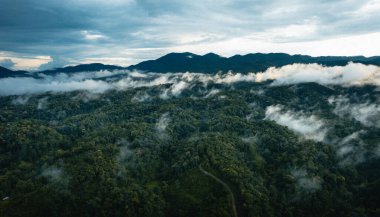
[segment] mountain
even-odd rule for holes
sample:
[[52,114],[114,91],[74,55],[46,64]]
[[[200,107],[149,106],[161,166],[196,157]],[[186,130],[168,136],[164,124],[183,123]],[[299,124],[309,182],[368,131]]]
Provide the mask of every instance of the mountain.
[[95,71],[108,70],[112,71],[115,70],[119,70],[124,69],[123,67],[112,65],[106,65],[99,63],[92,63],[90,64],[84,64],[73,66],[69,66],[61,68],[58,68],[50,70],[40,71],[40,73],[50,74],[61,73],[74,73],[78,72]]
[[[272,76],[270,72],[257,76],[252,74],[241,76],[237,72],[221,74],[167,73],[130,73],[124,70],[111,73],[84,73],[77,76],[48,76],[30,73],[25,74],[36,78],[20,79],[0,79],[0,217],[26,216],[30,217],[49,216],[69,217],[82,216],[101,217],[105,216],[162,217],[229,217],[233,216],[330,217],[342,216],[363,217],[380,217],[380,209],[380,72],[368,67],[352,67],[356,73],[342,74],[333,70],[328,74],[324,68],[306,66],[299,70]],[[152,71],[180,71],[190,67],[196,71],[211,72],[228,68],[244,71],[282,65],[295,62],[318,62],[327,65],[344,65],[349,60],[366,63],[379,63],[379,57],[315,57],[281,54],[252,54],[227,58],[212,53],[202,56],[189,53],[168,55],[141,65],[152,67]],[[73,73],[83,71],[122,68],[98,64],[90,64],[53,70],[44,73]],[[15,72],[2,68],[3,72],[14,76]]]
[[159,58],[155,60],[150,60],[139,63],[139,64],[128,67],[128,69],[133,70],[138,70],[160,72],[183,72],[187,71],[200,72],[216,72],[222,69],[226,68],[227,61],[228,59],[213,53],[210,53],[202,56],[186,52],[187,53],[171,53]]
[[106,65],[99,63],[92,63],[90,64],[82,64],[74,66],[69,66],[61,68],[57,68],[49,70],[39,71],[35,73],[34,73],[26,74],[29,72],[25,71],[15,71],[2,67],[0,67],[0,78],[11,77],[32,77],[30,76],[38,77],[37,73],[41,73],[53,75],[53,74],[62,73],[75,73],[79,72],[96,71],[107,70],[111,71],[116,70],[121,70],[126,68],[118,66],[112,65]]
[[206,73],[226,72],[230,70],[243,73],[264,71],[270,67],[279,67],[290,64],[299,63],[303,63],[307,64],[312,63],[316,63],[328,66],[345,65],[350,62],[356,62],[366,64],[371,64],[380,66],[380,57],[371,57],[367,58],[363,56],[331,56],[313,57],[305,55],[291,55],[283,53],[269,53],[267,54],[259,53],[243,55],[237,55],[227,58],[213,53],[209,53],[203,56],[185,52],[187,53],[171,53],[157,59],[145,61],[127,68],[131,70],[137,70],[157,72],[165,73],[166,72],[184,72],[188,71]]
[[13,73],[13,71],[6,68],[0,66],[0,76],[8,75]]
[[[247,80],[230,82],[219,82],[230,75],[214,75],[215,80],[201,82],[202,78],[187,79],[186,76],[152,73],[139,77],[129,77],[121,80],[87,81],[79,82],[72,79],[68,82],[50,78],[37,82],[8,85],[9,88],[38,89],[33,93],[2,96],[6,87],[0,86],[0,217],[26,216],[31,217],[50,216],[69,217],[82,216],[101,217],[105,216],[162,217],[229,217],[233,216],[330,217],[342,216],[361,217],[380,217],[380,111],[378,86],[358,85],[330,85],[309,82],[275,85],[271,82],[259,82]],[[110,86],[118,87],[117,91],[101,91],[108,81]],[[91,89],[64,91],[67,89],[86,86]],[[59,91],[39,92],[52,87]]]
[[14,71],[0,66],[0,78],[11,77],[27,76],[27,74],[24,74],[28,72],[24,71]]
[[[357,56],[326,56],[314,57],[306,55],[291,55],[284,53],[258,53],[242,55],[236,55],[227,58],[213,53],[209,53],[204,55],[199,55],[187,52],[182,53],[170,53],[155,60],[150,60],[126,67],[111,65],[105,65],[100,63],[82,64],[74,66],[70,66],[37,72],[46,74],[69,73],[92,71],[110,70],[109,71],[126,69],[131,70],[136,70],[162,73],[175,72],[187,72],[212,73],[233,71],[243,73],[264,71],[271,67],[281,67],[290,64],[299,63],[308,64],[315,63],[327,66],[343,66],[351,62],[361,63],[366,65],[370,64],[380,66],[380,56],[371,57]],[[26,71],[13,71],[0,66],[0,78],[8,77],[27,76]]]

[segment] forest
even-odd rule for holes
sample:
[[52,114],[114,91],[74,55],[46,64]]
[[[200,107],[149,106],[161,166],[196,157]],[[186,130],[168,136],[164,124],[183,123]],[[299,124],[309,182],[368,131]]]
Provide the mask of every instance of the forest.
[[[25,216],[80,216],[84,217],[109,216],[179,217],[184,216],[214,217],[230,216],[333,217],[340,216],[375,217],[380,215],[380,91],[378,83],[370,79],[360,84],[343,78],[344,84],[329,79],[323,80],[319,77],[312,80],[295,79],[291,70],[287,79],[271,77],[259,78],[257,74],[242,74],[230,72],[222,74],[204,75],[197,73],[173,73],[159,74],[128,71],[110,72],[102,71],[103,74],[83,74],[46,76],[40,74],[39,78],[0,78],[0,205],[0,216],[8,217]],[[20,79],[19,85],[7,85],[7,81],[15,82]],[[59,79],[57,87],[51,79]],[[27,82],[37,85],[29,88]]]

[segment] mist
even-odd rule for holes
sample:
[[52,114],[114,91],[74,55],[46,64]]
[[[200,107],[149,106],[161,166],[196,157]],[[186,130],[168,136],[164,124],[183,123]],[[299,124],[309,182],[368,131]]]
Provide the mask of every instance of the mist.
[[170,120],[169,113],[165,113],[163,114],[162,114],[158,120],[158,122],[157,122],[155,127],[159,136],[163,136],[166,135],[166,129],[170,122]]
[[61,182],[65,180],[65,178],[63,176],[63,170],[60,168],[56,166],[51,166],[44,168],[41,175],[47,178],[52,182]]
[[18,96],[18,97],[12,100],[11,103],[14,105],[24,105],[28,103],[30,98],[30,96]]
[[117,162],[122,163],[124,163],[127,159],[128,157],[131,153],[132,152],[129,147],[130,144],[127,139],[123,138],[122,138],[117,141],[117,145],[119,146],[119,151],[120,151],[116,158]]
[[189,87],[189,83],[182,81],[180,81],[172,85],[169,89],[165,89],[160,95],[160,98],[165,99],[167,99],[171,97],[171,96],[176,97],[178,97],[182,92],[184,90]]
[[352,62],[344,66],[339,66],[327,67],[317,64],[296,64],[288,65],[278,68],[270,68],[264,72],[256,74],[256,80],[257,82],[269,80],[274,80],[273,85],[279,85],[294,84],[308,82],[314,82],[327,85],[329,84],[334,85],[373,85],[380,86],[380,68],[376,66],[357,63],[352,63]]
[[337,115],[341,117],[347,117],[352,118],[359,122],[368,127],[375,127],[380,128],[380,105],[373,103],[368,102],[360,103],[351,103],[347,97],[343,96],[339,96],[337,97],[330,97],[328,100],[329,103],[335,106],[333,112]]
[[151,100],[152,97],[146,92],[144,91],[138,91],[133,97],[131,100],[133,102],[143,102]]
[[38,94],[47,92],[58,93],[81,90],[88,91],[92,93],[103,93],[109,90],[125,90],[143,87],[152,87],[167,84],[172,84],[169,88],[164,90],[160,93],[159,97],[163,99],[180,96],[183,91],[190,88],[197,83],[203,84],[206,88],[208,84],[216,84],[233,85],[239,82],[249,82],[253,83],[258,82],[273,81],[270,85],[284,85],[301,83],[306,82],[315,82],[325,85],[341,85],[345,86],[360,85],[373,85],[380,86],[380,71],[379,67],[371,65],[365,65],[358,63],[350,63],[345,66],[326,67],[318,64],[294,64],[276,68],[272,67],[263,72],[242,74],[233,72],[213,74],[193,73],[189,72],[183,73],[143,73],[136,71],[120,70],[112,71],[87,72],[67,74],[63,73],[54,75],[38,74],[34,77],[20,77],[14,78],[10,77],[0,79],[0,96]]
[[307,139],[318,141],[322,141],[325,139],[327,131],[325,124],[325,122],[314,115],[308,115],[302,112],[297,112],[289,110],[285,110],[282,105],[273,105],[266,108],[265,115],[265,119],[275,121],[277,124],[288,127],[291,130]]
[[46,109],[48,106],[48,97],[44,97],[44,98],[38,100],[37,109],[40,110]]
[[321,180],[320,178],[309,175],[305,169],[292,169],[290,173],[294,177],[296,186],[297,188],[307,192],[314,192],[320,189],[321,189]]
[[337,145],[337,149],[336,153],[339,160],[339,165],[342,166],[355,165],[362,162],[366,160],[366,159],[365,155],[368,151],[366,147],[367,146],[360,137],[366,133],[366,131],[362,130],[354,132],[353,133],[343,138]]
[[103,92],[110,88],[108,83],[103,81],[89,80],[78,81],[74,80],[56,80],[46,79],[24,78],[7,78],[3,79],[0,79],[0,96],[16,95],[35,94],[39,94],[47,92],[54,92],[56,93],[73,91],[80,90],[85,90],[98,93],[99,92]]

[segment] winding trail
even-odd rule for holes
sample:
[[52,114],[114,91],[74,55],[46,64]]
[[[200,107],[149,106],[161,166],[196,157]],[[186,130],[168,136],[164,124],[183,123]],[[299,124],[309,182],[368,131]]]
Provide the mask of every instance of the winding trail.
[[220,179],[214,175],[203,169],[201,165],[199,165],[199,168],[201,172],[207,176],[211,177],[212,178],[219,183],[229,192],[230,196],[231,205],[234,217],[238,217],[236,209],[235,198],[233,193],[230,187],[224,182]]

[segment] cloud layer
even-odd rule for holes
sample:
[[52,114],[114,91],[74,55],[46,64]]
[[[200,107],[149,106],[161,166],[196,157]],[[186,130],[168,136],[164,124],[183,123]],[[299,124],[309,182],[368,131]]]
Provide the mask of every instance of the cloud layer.
[[275,121],[278,125],[286,126],[298,134],[308,139],[319,141],[324,141],[327,131],[324,121],[313,115],[307,115],[301,112],[296,112],[288,110],[285,110],[282,106],[278,105],[273,105],[275,106],[270,106],[266,108],[265,115],[265,119]]
[[69,0],[65,1],[51,0],[2,0],[0,11],[0,51],[10,52],[2,57],[11,56],[18,58],[29,56],[50,56],[54,63],[50,65],[85,62],[98,62],[128,65],[142,60],[156,58],[168,52],[188,51],[202,54],[210,52],[215,52],[224,55],[242,54],[250,52],[282,52],[318,55],[375,55],[380,53],[379,47],[372,45],[380,42],[379,35],[380,4],[378,0],[351,1],[347,0],[336,1],[314,0],[310,1],[292,0],[281,1],[241,0],[202,0],[184,1],[164,0],[160,1],[144,0],[85,0],[79,1]]
[[355,85],[362,85],[367,84],[380,85],[380,68],[372,65],[366,65],[355,63],[349,63],[348,65],[344,66],[325,67],[317,64],[297,64],[289,65],[279,68],[271,68],[264,72],[256,75],[256,81],[275,80],[274,85],[293,84],[305,82],[315,82],[321,84]]
[[[308,82],[315,82],[326,85],[344,85],[348,86],[357,85],[375,85],[380,86],[380,67],[355,63],[350,63],[345,66],[326,67],[316,64],[295,64],[277,68],[270,68],[264,72],[243,74],[230,72],[225,74],[212,74],[193,73],[189,72],[185,73],[142,73],[135,71],[112,71],[86,72],[70,74],[62,73],[55,75],[38,74],[39,78],[28,77],[6,78],[0,79],[0,96],[32,94],[38,94],[46,92],[66,92],[80,90],[85,90],[94,93],[102,93],[110,89],[123,90],[144,87],[151,87],[166,84],[172,84],[158,96],[163,99],[180,96],[183,91],[190,88],[196,83],[200,83],[206,86],[211,83],[218,84],[232,85],[239,82],[261,82],[273,80],[272,85],[281,85],[294,84]],[[219,92],[215,89],[204,97],[209,97]],[[366,112],[362,109],[358,108],[357,112]],[[136,101],[141,101],[137,95]],[[374,107],[373,109],[377,111],[379,107]],[[368,105],[362,105],[363,108]]]
[[350,103],[349,98],[342,96],[338,97],[332,97],[328,99],[329,103],[335,105],[333,112],[339,116],[352,118],[360,122],[364,125],[370,127],[375,127],[380,128],[380,105],[373,103],[366,102],[364,103]]

